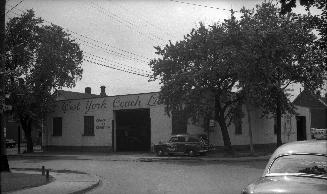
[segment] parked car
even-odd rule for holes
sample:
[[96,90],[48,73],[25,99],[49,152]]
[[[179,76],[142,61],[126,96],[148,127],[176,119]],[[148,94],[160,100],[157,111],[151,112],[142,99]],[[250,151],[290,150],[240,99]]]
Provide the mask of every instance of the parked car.
[[323,140],[327,140],[327,128],[311,128],[311,131],[310,129],[312,139]]
[[6,139],[6,147],[9,148],[14,148],[16,145],[16,141],[12,139]]
[[289,194],[325,194],[327,190],[327,140],[311,140],[309,141],[299,141],[285,144],[279,147],[272,155],[267,165],[261,178],[246,187],[242,192],[242,194],[274,194],[278,193]]
[[167,154],[170,155],[177,154],[181,154],[185,155],[186,154],[190,156],[194,156],[208,152],[208,144],[200,138],[194,135],[184,134],[179,134],[175,135],[172,135],[167,143],[160,143],[156,145],[154,145],[154,150],[157,155],[160,156]]

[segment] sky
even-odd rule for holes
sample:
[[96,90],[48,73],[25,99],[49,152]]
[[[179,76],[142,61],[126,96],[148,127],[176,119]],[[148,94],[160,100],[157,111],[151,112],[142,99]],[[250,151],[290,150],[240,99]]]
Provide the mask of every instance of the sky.
[[[199,1],[179,0],[129,0],[123,1],[111,0],[7,0],[6,11],[7,9],[7,19],[18,16],[24,11],[28,9],[33,9],[37,17],[43,18],[46,24],[52,23],[63,27],[79,43],[84,55],[84,60],[81,67],[84,69],[82,79],[77,82],[75,88],[64,88],[64,90],[79,92],[84,92],[85,87],[91,87],[93,94],[100,94],[100,86],[106,86],[106,94],[110,96],[115,95],[155,92],[160,91],[160,85],[158,81],[153,81],[149,82],[149,78],[143,75],[152,74],[148,64],[151,59],[156,57],[154,46],[162,46],[168,43],[182,40],[184,35],[190,32],[192,28],[199,26],[199,22],[209,25],[230,18],[230,8],[238,12],[243,6],[249,9],[254,8],[256,4],[263,2],[259,0],[203,0]],[[294,86],[293,99],[300,91],[300,87]],[[297,9],[300,12],[304,10],[299,5]],[[240,13],[236,13],[236,18]]]

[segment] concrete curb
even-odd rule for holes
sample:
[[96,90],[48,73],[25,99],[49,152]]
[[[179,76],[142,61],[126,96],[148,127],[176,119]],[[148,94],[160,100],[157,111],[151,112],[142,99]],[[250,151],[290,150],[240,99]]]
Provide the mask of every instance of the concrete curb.
[[84,189],[81,189],[81,190],[70,193],[71,194],[82,194],[92,190],[100,185],[101,185],[102,182],[101,179],[97,179],[99,180],[94,184]]
[[[97,176],[88,174],[83,172],[64,170],[51,170],[51,177],[53,177],[52,181],[44,185],[41,185],[37,187],[28,188],[14,191],[9,193],[15,194],[15,193],[25,194],[34,193],[32,194],[44,193],[53,194],[51,193],[74,194],[81,194],[91,190],[95,188],[101,184],[101,179]],[[29,173],[34,174],[39,174],[41,169],[23,168],[13,168],[13,171]]]
[[131,155],[94,155],[81,154],[79,155],[71,155],[69,154],[65,155],[61,154],[57,155],[46,155],[30,154],[28,155],[9,155],[8,158],[19,158],[24,159],[24,158],[28,159],[32,158],[53,159],[61,159],[84,160],[90,160],[113,161],[122,161],[145,162],[149,162],[172,161],[207,161],[205,162],[214,161],[220,162],[227,161],[225,162],[232,161],[240,161],[261,160],[267,160],[270,158],[270,154],[268,155],[252,156],[229,157],[223,156],[211,156],[199,157],[177,156],[163,156],[161,157],[157,156]]

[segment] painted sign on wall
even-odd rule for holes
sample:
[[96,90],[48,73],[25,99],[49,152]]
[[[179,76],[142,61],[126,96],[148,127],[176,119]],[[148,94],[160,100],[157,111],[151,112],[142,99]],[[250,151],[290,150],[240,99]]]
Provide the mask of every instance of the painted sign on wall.
[[162,104],[160,103],[158,94],[146,94],[142,95],[129,95],[123,96],[109,97],[102,99],[96,99],[98,98],[92,99],[76,101],[74,100],[64,101],[60,101],[60,109],[63,113],[72,112],[78,112],[83,111],[84,114],[88,114],[96,111],[108,109],[111,107],[110,104],[111,103],[113,109],[122,109],[139,108],[143,108],[155,106]]
[[111,127],[107,125],[106,119],[102,119],[98,118],[97,120],[96,118],[96,122],[95,129],[102,129],[109,128]]

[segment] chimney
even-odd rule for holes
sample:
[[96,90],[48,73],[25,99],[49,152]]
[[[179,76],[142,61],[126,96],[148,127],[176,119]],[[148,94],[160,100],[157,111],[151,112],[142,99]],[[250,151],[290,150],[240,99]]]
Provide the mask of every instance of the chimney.
[[85,94],[91,94],[91,87],[86,87],[85,90]]
[[99,87],[101,88],[101,91],[100,96],[107,96],[105,90],[106,87],[104,86]]

